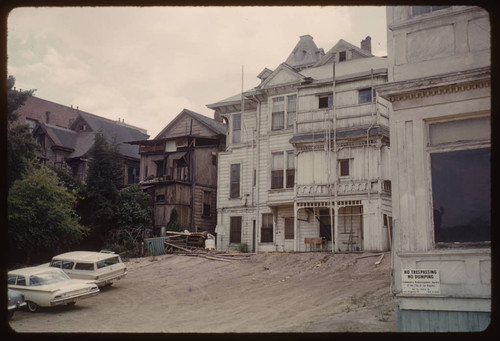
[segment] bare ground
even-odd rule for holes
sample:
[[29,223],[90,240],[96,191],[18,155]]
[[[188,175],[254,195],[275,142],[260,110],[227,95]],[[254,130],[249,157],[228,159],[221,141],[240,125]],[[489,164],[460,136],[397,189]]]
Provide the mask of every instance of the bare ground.
[[44,309],[36,314],[18,310],[9,324],[15,332],[129,332],[173,333],[282,332],[291,333],[306,332],[396,332],[396,303],[390,292],[390,253],[385,253],[381,263],[376,265],[379,256],[363,257],[371,254],[337,254],[317,253],[290,253],[256,254],[238,257],[244,259],[227,262],[182,255],[166,255],[131,259],[127,264],[129,275],[111,287],[103,288],[98,296],[80,301],[74,306],[63,306]]

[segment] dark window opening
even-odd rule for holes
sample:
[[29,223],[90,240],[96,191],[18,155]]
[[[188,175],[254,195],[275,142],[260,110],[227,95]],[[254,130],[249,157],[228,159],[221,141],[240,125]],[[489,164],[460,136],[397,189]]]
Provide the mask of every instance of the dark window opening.
[[340,52],[339,53],[339,62],[346,61],[346,51],[342,51]]
[[320,209],[319,211],[319,215],[318,219],[320,224],[320,234],[319,236],[324,238],[327,240],[332,240],[331,228],[330,209]]
[[232,142],[235,143],[240,143],[241,141],[241,114],[235,114],[233,117],[233,135]]
[[261,242],[273,242],[273,215],[271,214],[262,214],[262,218],[261,237]]
[[339,160],[340,171],[340,175],[341,177],[345,177],[349,176],[349,160],[347,159],[345,160]]
[[491,203],[490,148],[435,153],[431,153],[431,165],[432,187],[434,234],[436,243],[475,242],[491,241]]
[[237,216],[235,217],[230,217],[230,243],[241,243],[241,234],[242,218],[241,216]]
[[211,193],[207,191],[204,191],[203,194],[203,206],[202,215],[206,217],[210,217],[211,206],[211,202],[210,199]]
[[294,219],[292,218],[286,218],[284,219],[285,225],[285,239],[294,239]]
[[329,95],[323,95],[318,97],[318,108],[329,108],[333,107],[333,95],[331,94]]
[[236,198],[240,197],[240,164],[232,164],[230,167],[230,198]]

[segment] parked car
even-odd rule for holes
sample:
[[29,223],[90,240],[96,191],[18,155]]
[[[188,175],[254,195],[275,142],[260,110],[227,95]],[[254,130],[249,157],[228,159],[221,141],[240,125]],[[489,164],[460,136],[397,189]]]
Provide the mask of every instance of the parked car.
[[73,305],[79,300],[95,296],[99,294],[99,289],[97,285],[89,281],[72,279],[62,270],[48,267],[36,266],[38,267],[30,267],[14,270],[8,272],[8,288],[16,290],[23,294],[29,310],[32,312],[38,311],[40,307],[48,307],[65,304],[69,305]]
[[10,289],[8,289],[8,319],[10,320],[13,316],[16,310],[20,309],[22,307],[26,306],[27,304],[22,293],[16,290]]
[[62,269],[65,272],[72,278],[77,279],[91,280],[99,286],[107,286],[111,285],[116,281],[121,279],[127,275],[127,269],[125,265],[122,261],[119,255],[111,251],[91,252],[93,251],[73,251],[53,257],[50,266]]

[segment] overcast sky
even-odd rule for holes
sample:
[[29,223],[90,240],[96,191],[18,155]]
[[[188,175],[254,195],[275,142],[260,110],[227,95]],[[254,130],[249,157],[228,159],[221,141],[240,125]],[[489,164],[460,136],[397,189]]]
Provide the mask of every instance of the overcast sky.
[[243,87],[247,90],[259,84],[258,74],[266,67],[273,70],[288,57],[302,35],[310,34],[318,47],[328,52],[341,38],[359,47],[361,41],[369,35],[372,39],[372,53],[377,56],[386,56],[386,7],[185,7],[15,8],[8,17],[7,53],[8,73],[16,78],[16,89],[36,89],[35,96],[64,105],[78,107],[82,110],[114,120],[123,119],[127,123],[146,129],[152,139],[184,108],[212,117],[214,112],[205,106],[241,92],[243,64]]

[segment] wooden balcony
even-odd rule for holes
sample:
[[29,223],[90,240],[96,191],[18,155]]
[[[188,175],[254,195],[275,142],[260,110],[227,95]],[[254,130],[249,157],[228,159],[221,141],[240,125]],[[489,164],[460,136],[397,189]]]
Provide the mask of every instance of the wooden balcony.
[[[381,181],[380,189],[379,186],[378,181],[374,180],[370,181],[365,180],[363,181],[356,181],[342,182],[338,184],[337,194],[342,195],[355,194],[380,193],[391,194],[391,182],[387,180]],[[329,195],[329,188],[331,185],[331,195],[335,194],[335,184],[327,185],[329,184],[311,184],[307,185],[297,185],[297,197],[327,196]]]

